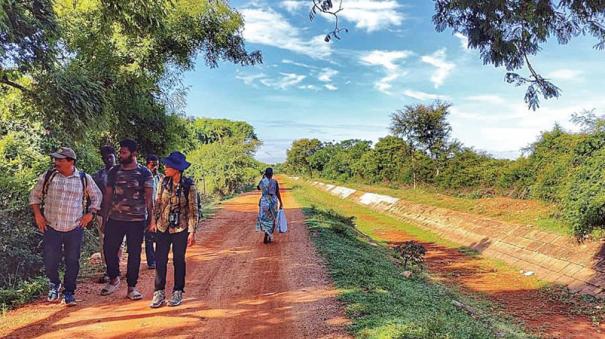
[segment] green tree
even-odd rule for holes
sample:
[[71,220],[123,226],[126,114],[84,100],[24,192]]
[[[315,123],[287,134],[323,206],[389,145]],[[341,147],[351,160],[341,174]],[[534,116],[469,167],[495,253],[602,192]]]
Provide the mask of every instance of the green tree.
[[311,175],[314,169],[321,172],[322,168],[317,168],[317,166],[312,166],[311,159],[316,152],[323,148],[322,142],[317,139],[310,139],[303,138],[294,141],[291,146],[287,151],[287,157],[286,164],[289,172],[307,175]]

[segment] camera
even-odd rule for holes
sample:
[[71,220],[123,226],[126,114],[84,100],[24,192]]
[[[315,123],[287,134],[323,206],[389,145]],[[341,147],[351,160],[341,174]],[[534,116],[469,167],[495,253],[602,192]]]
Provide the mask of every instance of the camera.
[[178,211],[171,211],[169,215],[169,227],[174,228],[179,226],[180,212]]

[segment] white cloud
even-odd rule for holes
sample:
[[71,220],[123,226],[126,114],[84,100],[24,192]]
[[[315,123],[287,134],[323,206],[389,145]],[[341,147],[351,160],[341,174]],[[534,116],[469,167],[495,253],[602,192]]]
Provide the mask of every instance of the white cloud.
[[329,90],[331,91],[335,91],[339,88],[332,84],[325,84],[324,87]]
[[502,97],[495,95],[477,95],[475,96],[469,96],[465,98],[466,100],[474,102],[490,104],[501,104],[505,102],[505,101]]
[[[387,29],[401,25],[405,19],[405,15],[401,10],[403,6],[397,0],[348,0],[343,2],[343,11],[339,12],[339,17],[344,20],[352,23],[359,29],[371,32]],[[304,0],[300,1],[294,0],[287,0],[281,2],[280,6],[290,12],[295,12],[302,9],[309,11],[312,7],[312,2]],[[335,19],[332,15],[321,14],[325,19],[331,21]],[[335,10],[337,10],[339,5],[339,1],[334,1]],[[342,27],[346,27],[346,24],[341,24]]]
[[375,50],[365,54],[361,57],[361,61],[367,65],[382,66],[388,70],[396,70],[399,66],[395,62],[398,60],[407,58],[414,53],[410,51],[385,51]]
[[236,75],[236,79],[242,80],[246,85],[251,85],[257,80],[264,78],[266,78],[266,74],[262,73],[258,73],[260,74],[244,75]]
[[293,61],[288,59],[284,59],[283,58],[282,63],[287,64],[289,64],[305,68],[312,69],[316,69],[317,67],[310,65],[298,62]]
[[338,71],[330,68],[324,68],[319,74],[317,79],[323,82],[331,82],[333,77],[339,73]]
[[578,80],[581,76],[583,73],[582,71],[569,69],[559,69],[554,71],[547,74],[546,77],[550,79],[559,80]]
[[405,89],[404,94],[405,95],[412,98],[423,101],[430,100],[448,100],[449,98],[450,97],[444,95],[432,94],[419,91],[411,90],[406,90]]
[[293,73],[279,73],[283,76],[278,79],[273,79],[265,78],[260,80],[261,83],[268,87],[279,89],[286,89],[296,85],[303,81],[306,77],[305,75],[301,75]]
[[320,88],[316,86],[311,84],[312,85],[302,85],[297,88],[301,89],[305,89],[309,90],[318,91],[320,90]]
[[344,10],[340,14],[346,20],[355,23],[355,27],[359,29],[363,29],[369,32],[377,31],[394,26],[400,26],[405,18],[404,14],[400,10],[402,6],[396,0],[348,0],[343,4]]
[[243,33],[245,40],[250,43],[256,43],[283,49],[308,56],[315,59],[324,59],[331,55],[332,52],[331,45],[323,40],[324,36],[317,36],[307,40],[302,37],[300,31],[297,26],[292,25],[279,13],[269,8],[264,9],[256,8],[249,8],[241,10],[245,22],[245,27]]
[[360,60],[362,64],[373,66],[378,66],[383,67],[387,74],[375,83],[375,88],[386,94],[391,94],[389,90],[392,87],[391,82],[406,74],[406,72],[400,70],[400,67],[397,61],[407,58],[413,54],[411,51],[386,51],[374,50],[361,56]]
[[290,0],[285,0],[287,1],[282,1],[279,6],[290,12],[295,12],[300,9],[303,8],[311,8],[311,2],[302,1]]
[[467,37],[461,33],[458,32],[454,34],[455,37],[459,39],[461,46],[464,50],[469,51],[471,50],[468,47],[468,41],[469,41]]
[[455,64],[446,61],[446,50],[447,49],[443,48],[430,55],[426,55],[421,58],[422,62],[429,64],[437,68],[431,77],[431,80],[436,88],[440,87],[455,67]]

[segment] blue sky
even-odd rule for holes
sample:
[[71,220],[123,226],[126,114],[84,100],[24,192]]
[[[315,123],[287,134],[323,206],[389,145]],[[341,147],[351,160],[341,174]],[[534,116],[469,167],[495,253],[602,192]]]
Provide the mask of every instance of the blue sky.
[[514,87],[504,82],[505,69],[482,64],[477,51],[467,49],[462,36],[453,35],[451,31],[437,33],[431,20],[434,10],[432,1],[360,0],[343,0],[342,25],[350,30],[341,40],[325,43],[322,36],[332,28],[332,22],[320,16],[310,23],[308,16],[310,1],[255,1],[234,1],[230,4],[244,15],[246,23],[244,34],[248,50],[261,50],[264,61],[262,65],[243,67],[222,62],[217,69],[208,69],[201,59],[194,71],[186,72],[184,82],[189,88],[186,111],[188,115],[243,120],[252,124],[264,145],[255,156],[260,160],[271,163],[284,161],[291,142],[299,138],[317,138],[323,141],[337,141],[354,138],[376,141],[387,134],[391,114],[407,105],[442,99],[452,103],[450,120],[453,130],[452,136],[465,144],[500,157],[514,157],[520,154],[520,149],[535,141],[540,131],[549,130],[557,121],[565,128],[574,129],[569,120],[573,113],[595,108],[597,114],[605,114],[605,52],[593,49],[596,39],[585,37],[576,39],[566,46],[550,43],[532,61],[537,70],[555,82],[564,91],[561,98],[542,102],[541,109],[529,111],[522,100],[526,89]]

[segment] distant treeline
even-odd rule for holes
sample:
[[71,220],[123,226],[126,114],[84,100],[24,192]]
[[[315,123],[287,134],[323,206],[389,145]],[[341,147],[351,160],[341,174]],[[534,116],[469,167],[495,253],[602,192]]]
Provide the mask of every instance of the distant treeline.
[[568,221],[574,234],[580,238],[587,236],[596,228],[601,228],[605,223],[605,123],[591,112],[574,115],[573,121],[581,127],[581,131],[576,133],[565,131],[558,124],[550,131],[542,132],[536,141],[524,150],[525,154],[515,160],[497,159],[490,155],[464,146],[458,141],[450,139],[451,128],[447,120],[449,105],[438,102],[428,106],[422,105],[410,106],[393,114],[391,128],[392,134],[379,139],[375,144],[365,140],[347,140],[339,142],[323,142],[317,139],[301,139],[294,141],[287,153],[287,160],[284,167],[289,173],[345,182],[354,181],[372,184],[377,183],[410,186],[422,185],[469,197],[481,197],[499,195],[525,199],[536,199],[557,204],[561,207],[561,217]]

